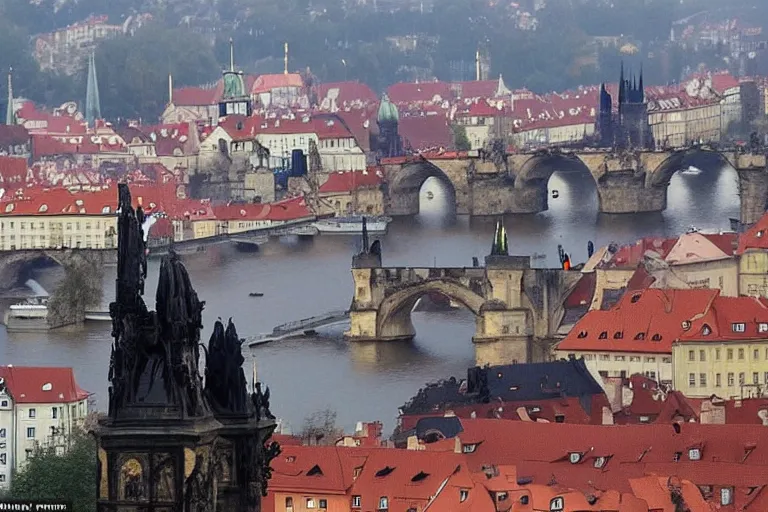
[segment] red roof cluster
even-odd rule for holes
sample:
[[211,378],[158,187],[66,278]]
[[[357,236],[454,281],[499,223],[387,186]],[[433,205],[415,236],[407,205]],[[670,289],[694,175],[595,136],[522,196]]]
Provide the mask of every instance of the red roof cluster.
[[382,171],[373,167],[363,171],[345,171],[335,172],[328,174],[328,178],[319,188],[319,193],[337,193],[348,192],[363,188],[378,187],[382,185],[384,178]]
[[15,403],[32,404],[69,403],[84,400],[90,395],[80,388],[76,382],[72,368],[56,367],[37,367],[9,366],[0,366],[0,379],[3,379]]

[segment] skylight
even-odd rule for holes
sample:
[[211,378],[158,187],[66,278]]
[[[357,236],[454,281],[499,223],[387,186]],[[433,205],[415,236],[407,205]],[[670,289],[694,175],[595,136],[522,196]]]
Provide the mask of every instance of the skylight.
[[429,474],[424,472],[425,471],[420,471],[419,473],[414,476],[411,480],[413,482],[417,482],[421,481],[425,479],[429,476]]
[[46,383],[42,385],[42,391],[51,391],[52,389],[52,384],[50,383]]
[[376,472],[375,476],[378,477],[382,477],[386,476],[390,474],[394,471],[395,468],[387,466],[386,467]]

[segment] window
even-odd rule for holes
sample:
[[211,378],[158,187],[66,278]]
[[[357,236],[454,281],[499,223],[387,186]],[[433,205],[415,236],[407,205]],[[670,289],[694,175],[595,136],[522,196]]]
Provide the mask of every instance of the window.
[[732,489],[730,488],[722,488],[720,493],[721,495],[720,497],[721,505],[728,505],[732,504]]
[[6,453],[1,453],[0,456],[0,465],[6,465],[7,463],[7,458]]
[[578,338],[582,339],[587,337],[587,331],[580,331],[576,338]]
[[671,357],[663,357],[662,360],[663,363],[671,364],[672,360],[671,361]]
[[466,444],[462,445],[462,452],[465,453],[474,453],[477,447],[477,443],[473,443],[475,444]]
[[727,360],[733,360],[733,349],[727,349]]
[[28,427],[27,430],[27,437],[28,439],[32,439],[35,438],[35,433],[36,435],[35,428],[36,427]]
[[753,352],[753,358],[754,360],[758,360],[759,358],[759,349],[754,349]]
[[[765,372],[764,377],[764,383],[767,384],[768,384],[768,372]],[[2,437],[1,435],[0,437]]]
[[616,331],[614,335],[614,339],[623,339],[623,332],[621,331]]
[[701,456],[701,452],[699,448],[691,448],[693,449],[689,449],[689,459],[692,461],[696,461],[700,460]]
[[706,359],[705,355],[705,351],[704,350],[700,350],[699,353],[699,361],[705,361]]
[[0,407],[7,408],[9,404],[8,400],[4,400],[0,401]]
[[745,353],[743,348],[739,348],[738,351],[738,359],[740,360],[744,360],[745,358]]
[[730,372],[729,372],[727,376],[727,382],[729,387],[730,387],[734,386],[734,373]]
[[58,407],[53,407],[51,411],[52,415],[52,419],[57,419],[58,417]]
[[654,334],[652,338],[652,341],[660,342],[662,340],[662,336],[659,334]]
[[499,502],[507,500],[508,496],[508,493],[506,492],[498,492],[496,496]]
[[758,331],[759,333],[763,333],[768,332],[768,323],[759,323],[758,326]]
[[610,355],[605,354],[601,354],[600,356],[600,360],[603,361],[610,361]]
[[36,409],[34,408],[30,408],[28,412],[28,417],[31,418],[36,418]]
[[315,502],[314,498],[306,498],[306,507],[307,509],[311,509],[315,508]]
[[734,323],[733,322],[732,327],[733,332],[740,333],[746,332],[745,331],[745,324],[743,323]]
[[720,360],[721,356],[721,351],[718,347],[718,349],[715,349],[715,358],[716,360]]
[[739,375],[739,383],[740,385],[744,385],[745,381],[745,374],[744,372],[740,372]]
[[2,483],[6,482],[6,475],[4,474],[0,474],[0,483]]
[[642,333],[638,333],[635,337],[635,340],[639,340],[641,341],[645,339],[645,333],[641,332]]
[[464,489],[461,489],[460,492],[460,502],[462,502],[466,501],[468,497],[469,491]]
[[655,363],[655,357],[646,357],[645,361],[648,363]]
[[388,501],[387,497],[380,497],[379,502],[379,510],[387,510],[388,508]]
[[319,508],[322,509],[327,509],[327,500],[325,499],[320,499],[319,502]]
[[600,332],[599,339],[607,339],[608,336],[607,331]]
[[680,461],[680,460],[682,456],[682,452],[675,452],[673,457],[673,461],[676,462]]
[[707,378],[706,373],[700,373],[699,378],[700,386],[702,387],[706,387],[707,383]]
[[696,383],[695,373],[690,373],[689,376],[689,387],[695,387]]
[[621,355],[622,356],[616,356],[614,357],[615,361],[625,361],[625,356]]
[[695,361],[695,351],[693,350],[689,350],[688,359],[690,361]]
[[360,508],[361,506],[361,496],[353,496],[352,499],[352,507],[355,508]]
[[285,507],[288,512],[292,512],[293,508],[293,501],[292,497],[286,497],[285,500]]
[[630,362],[640,362],[641,360],[642,359],[638,356],[630,356]]
[[1,428],[0,431],[0,438],[6,438],[6,430],[5,428]]
[[716,377],[715,387],[721,387],[721,374],[719,373],[717,373],[715,377]]
[[758,372],[753,372],[752,379],[753,382],[752,383],[756,385],[759,384],[759,376]]
[[582,454],[577,452],[573,452],[569,454],[569,459],[571,464],[576,464],[580,462],[582,455]]
[[602,457],[597,457],[594,462],[594,467],[599,469],[604,467],[607,461],[607,457],[600,456]]

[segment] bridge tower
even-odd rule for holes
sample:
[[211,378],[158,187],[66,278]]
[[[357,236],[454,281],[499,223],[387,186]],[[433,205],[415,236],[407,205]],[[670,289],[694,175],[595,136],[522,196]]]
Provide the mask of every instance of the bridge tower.
[[499,221],[490,254],[485,258],[485,266],[446,268],[383,267],[379,242],[369,245],[365,231],[363,250],[353,257],[352,271],[354,284],[354,293],[349,315],[350,327],[345,336],[347,340],[373,342],[382,341],[411,340],[416,333],[411,320],[411,312],[419,298],[431,292],[438,292],[460,303],[473,312],[476,318],[476,328],[473,340],[478,364],[501,364],[530,362],[545,359],[546,354],[539,351],[533,340],[551,338],[556,332],[563,314],[562,302],[581,277],[578,271],[564,271],[560,269],[532,269],[529,256],[509,256],[505,229]]

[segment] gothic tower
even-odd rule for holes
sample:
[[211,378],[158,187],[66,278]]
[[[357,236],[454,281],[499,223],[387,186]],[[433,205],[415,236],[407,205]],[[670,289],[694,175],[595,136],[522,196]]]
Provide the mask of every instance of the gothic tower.
[[96,70],[95,63],[95,57],[92,52],[89,57],[88,67],[87,82],[86,98],[85,115],[88,126],[93,128],[96,120],[101,119],[99,92]]
[[647,104],[645,100],[642,67],[640,71],[639,77],[631,73],[629,78],[625,78],[624,67],[622,62],[619,86],[619,94],[618,117],[615,130],[616,144],[620,147],[627,149],[649,149],[653,147],[653,141],[648,119]]

